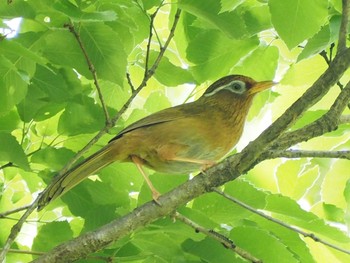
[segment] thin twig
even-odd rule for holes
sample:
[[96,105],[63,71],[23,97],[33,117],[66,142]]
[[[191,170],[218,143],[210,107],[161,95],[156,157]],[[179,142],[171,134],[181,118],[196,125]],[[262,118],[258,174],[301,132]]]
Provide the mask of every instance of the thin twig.
[[99,97],[104,113],[106,121],[106,126],[111,126],[111,122],[106,103],[105,103],[101,89],[99,83],[96,70],[89,56],[81,39],[80,35],[75,29],[74,25],[71,23],[64,24],[74,36],[76,39],[82,51],[87,64],[90,71],[92,75],[94,80],[94,84],[97,90]]
[[270,221],[280,225],[286,228],[298,233],[315,241],[342,252],[350,255],[350,251],[339,247],[322,239],[318,237],[314,234],[313,233],[309,233],[298,228],[287,224],[282,221],[272,217],[262,212],[257,210],[250,206],[246,204],[227,194],[216,188],[211,189],[220,195],[233,202],[237,204],[251,212],[256,214]]
[[149,35],[146,49],[145,66],[144,73],[144,77],[145,79],[148,73],[149,65],[149,60],[151,45],[153,34],[153,28],[154,20],[157,14],[160,9],[161,5],[159,5],[154,13],[149,16],[150,21],[149,30]]
[[280,157],[289,158],[331,158],[346,159],[350,160],[350,151],[318,151],[298,150],[292,150],[278,151],[271,150],[273,151],[267,151],[266,154],[269,155],[269,158],[282,158]]
[[166,51],[168,46],[169,46],[170,42],[174,35],[175,30],[180,17],[181,11],[180,9],[177,9],[172,27],[169,33],[169,35],[166,41],[160,51],[152,67],[147,71],[147,75],[144,80],[147,81],[150,77],[154,75],[155,71],[159,65],[160,62],[163,56],[165,51]]
[[1,166],[0,165],[0,170],[2,170],[8,167],[15,167],[15,165],[11,162],[9,162],[5,164]]
[[134,87],[132,82],[131,79],[130,75],[127,71],[126,76],[127,80],[130,87],[133,92],[135,91],[135,87]]
[[257,263],[261,263],[262,261],[256,258],[248,252],[236,246],[232,240],[231,240],[225,236],[211,229],[207,229],[203,227],[191,220],[181,214],[177,212],[176,211],[174,217],[189,226],[193,228],[196,232],[200,232],[218,241],[222,244],[227,248],[231,250],[232,250],[243,258],[250,261],[250,262]]
[[342,0],[342,16],[340,28],[338,41],[338,45],[337,54],[339,54],[345,50],[346,50],[346,41],[348,30],[350,9],[350,0]]
[[0,213],[0,218],[3,218],[11,214],[16,213],[27,209],[32,205],[27,205],[22,207],[21,207],[6,211],[7,212]]

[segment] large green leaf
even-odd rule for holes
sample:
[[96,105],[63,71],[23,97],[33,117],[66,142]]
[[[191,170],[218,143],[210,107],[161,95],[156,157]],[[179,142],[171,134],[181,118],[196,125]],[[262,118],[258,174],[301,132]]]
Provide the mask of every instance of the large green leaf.
[[220,10],[220,2],[215,0],[202,1],[190,0],[182,0],[178,2],[180,7],[181,8],[186,11],[199,18],[200,22],[204,23],[204,27],[212,27],[218,29],[225,34],[230,38],[241,38],[247,34],[246,27],[245,29],[244,21],[241,16],[240,12],[226,12],[219,14]]
[[29,170],[30,169],[28,161],[26,156],[22,148],[14,137],[8,133],[4,133],[0,132],[0,160],[3,164],[11,162],[12,163],[19,166],[20,167],[25,170]]
[[109,27],[101,23],[83,23],[80,29],[80,34],[88,55],[96,70],[97,75],[101,78],[114,82],[120,85],[123,85],[126,73],[127,56],[124,50],[122,39]]
[[61,2],[61,1],[54,3],[53,8],[54,8],[68,16],[72,20],[78,22],[89,22],[93,21],[97,22],[106,21],[113,21],[117,19],[117,18],[116,14],[112,11],[104,11],[100,12],[96,11],[92,12],[84,12],[70,2],[66,1]]
[[290,49],[292,49],[305,40],[311,37],[320,30],[321,26],[323,26],[327,19],[328,14],[327,10],[328,6],[328,1],[320,0],[286,0],[282,1],[278,0],[271,0],[268,2],[271,12],[272,22],[279,35],[284,41]]
[[102,109],[96,104],[95,104],[93,100],[89,98],[81,98],[81,101],[72,102],[68,103],[64,111],[61,116],[59,121],[58,128],[59,133],[70,135],[75,135],[80,134],[91,133],[95,132],[99,130],[103,127],[104,123],[104,117]]
[[[175,86],[186,83],[193,83],[194,81],[193,77],[189,71],[185,69],[175,65],[172,63],[170,61],[167,57],[163,57],[159,64],[157,69],[155,73],[155,78],[161,83],[167,86]],[[160,52],[151,52],[150,55],[150,63],[152,66],[159,53]]]
[[207,30],[209,31],[204,31],[196,36],[193,41],[190,42],[187,49],[187,59],[195,65],[191,69],[195,78],[199,83],[209,79],[213,80],[227,74],[230,70],[241,58],[245,56],[259,44],[257,38],[252,38],[244,40],[233,40],[227,37],[218,31],[214,30]]
[[0,116],[6,114],[11,111],[12,108],[24,98],[27,92],[27,86],[29,81],[29,77],[27,73],[17,69],[15,65],[9,60],[2,55],[0,55],[0,95],[1,93],[0,100]]
[[[34,240],[33,246],[33,250],[38,251],[48,251],[57,245],[64,241],[71,239],[73,235],[72,230],[71,230],[68,222],[64,221],[60,222],[54,222],[48,223],[42,226],[39,231]],[[45,240],[45,242],[42,241]]]
[[183,250],[190,254],[197,256],[199,258],[194,262],[202,262],[215,263],[219,262],[226,263],[241,263],[246,262],[236,254],[231,252],[230,250],[226,248],[221,244],[213,239],[206,237],[204,240],[195,242],[191,239],[186,240],[182,245]]
[[256,257],[260,259],[264,262],[291,262],[295,263],[299,262],[291,252],[287,246],[283,242],[267,231],[267,230],[252,226],[243,226],[241,227],[236,227],[231,230],[230,237],[234,242],[237,246],[252,253]]
[[310,39],[303,49],[303,50],[298,57],[298,60],[301,60],[318,53],[325,49],[332,43],[337,39],[340,23],[341,17],[339,16],[335,16],[330,20],[330,24],[326,25],[316,34]]
[[73,68],[86,77],[86,78],[91,79],[92,77],[85,60],[82,52],[76,40],[73,35],[67,30],[60,30],[58,31],[48,32],[45,39],[46,44],[43,52],[45,56],[49,59],[51,63],[67,66]]

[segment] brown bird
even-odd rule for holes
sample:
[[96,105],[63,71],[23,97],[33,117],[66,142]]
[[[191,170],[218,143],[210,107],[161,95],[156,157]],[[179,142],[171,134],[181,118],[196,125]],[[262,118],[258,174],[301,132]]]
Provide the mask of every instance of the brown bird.
[[269,81],[257,82],[249,77],[238,75],[231,75],[222,78],[213,83],[197,101],[162,110],[146,117],[128,126],[117,135],[104,147],[62,175],[54,178],[52,183],[41,194],[39,201],[38,210],[42,209],[46,204],[65,193],[93,173],[116,161],[125,162],[134,162],[140,171],[153,194],[153,199],[157,201],[159,194],[152,184],[142,167],[146,166],[156,171],[167,173],[187,173],[206,169],[225,156],[236,144],[240,138],[243,130],[245,120],[255,94],[272,86],[275,82]]

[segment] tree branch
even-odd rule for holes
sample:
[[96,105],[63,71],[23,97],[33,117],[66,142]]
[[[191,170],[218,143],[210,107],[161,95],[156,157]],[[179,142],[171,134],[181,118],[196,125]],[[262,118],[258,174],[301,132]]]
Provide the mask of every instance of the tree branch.
[[268,157],[269,159],[285,157],[283,158],[310,158],[308,157],[317,158],[331,158],[346,159],[350,160],[350,151],[317,151],[297,150],[289,150],[283,151],[274,150],[270,151],[266,151],[266,155],[270,156]]
[[341,117],[340,115],[339,124],[346,124],[350,123],[350,115],[342,115]]
[[[248,145],[242,152],[226,159],[222,162],[202,173],[196,176],[191,180],[163,195],[159,199],[161,206],[157,205],[153,202],[149,202],[137,208],[133,211],[97,229],[93,232],[89,232],[54,248],[53,250],[36,260],[35,262],[66,262],[76,260],[105,247],[119,239],[152,222],[159,218],[170,214],[179,207],[185,204],[191,200],[229,181],[233,180],[254,167],[257,161],[264,152],[287,128],[291,126],[300,115],[324,96],[333,84],[334,85],[350,65],[350,48],[336,56],[331,65],[319,79],[277,120],[268,128],[255,140]],[[320,125],[329,125],[322,122]],[[325,130],[325,127],[318,127]],[[341,94],[347,90],[345,88]]]
[[[306,141],[310,139],[324,134],[331,131],[336,130],[340,123],[340,117],[350,98],[350,81],[345,88],[341,92],[333,104],[328,112],[321,117],[315,121],[304,127],[294,131],[286,133],[281,136],[278,141],[273,144],[270,149],[273,150],[277,149],[280,150],[284,150],[295,144]],[[343,121],[349,120],[349,117],[344,117]]]
[[193,228],[196,232],[200,232],[218,241],[222,244],[227,248],[233,251],[239,255],[243,258],[250,261],[250,262],[257,263],[261,263],[262,261],[256,258],[248,252],[236,246],[233,242],[233,241],[221,234],[213,230],[209,229],[207,229],[203,227],[191,220],[177,212],[176,212],[174,216],[177,219],[181,221],[187,225]]
[[73,23],[67,23],[69,24],[65,24],[65,25],[74,36],[78,43],[83,54],[89,69],[92,75],[94,80],[94,84],[97,90],[101,104],[102,106],[106,121],[106,126],[110,126],[111,122],[109,114],[103,96],[99,83],[96,70],[87,52],[79,34],[78,33],[75,29]]
[[282,221],[272,217],[262,212],[257,210],[250,206],[231,196],[215,188],[215,189],[212,190],[225,198],[230,201],[246,209],[251,212],[256,214],[266,219],[284,227],[304,236],[310,238],[316,242],[318,242],[337,250],[350,255],[350,251],[339,247],[320,238],[315,235],[316,234],[306,232],[296,227],[287,224]]
[[341,22],[339,35],[338,42],[338,48],[337,53],[340,53],[346,49],[346,40],[348,32],[349,19],[350,11],[350,0],[342,0],[342,18]]
[[0,213],[0,218],[3,218],[11,214],[16,213],[27,209],[31,206],[29,205],[21,207],[19,207],[11,210],[5,211],[7,212]]

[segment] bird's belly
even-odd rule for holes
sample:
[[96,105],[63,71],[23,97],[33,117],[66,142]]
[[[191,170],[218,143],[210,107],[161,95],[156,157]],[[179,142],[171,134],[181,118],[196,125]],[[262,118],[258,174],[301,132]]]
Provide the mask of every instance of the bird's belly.
[[[131,131],[118,140],[123,140],[123,144],[131,146],[126,150],[128,156],[134,155],[143,160],[144,165],[156,171],[175,174],[192,172],[197,171],[209,166],[223,158],[233,147],[236,143],[239,137],[234,131],[220,130],[213,131],[213,127],[206,127],[202,125],[198,125],[195,121],[192,122],[178,120],[175,124],[170,122],[152,126],[138,130]],[[192,126],[188,127],[190,122]]]

